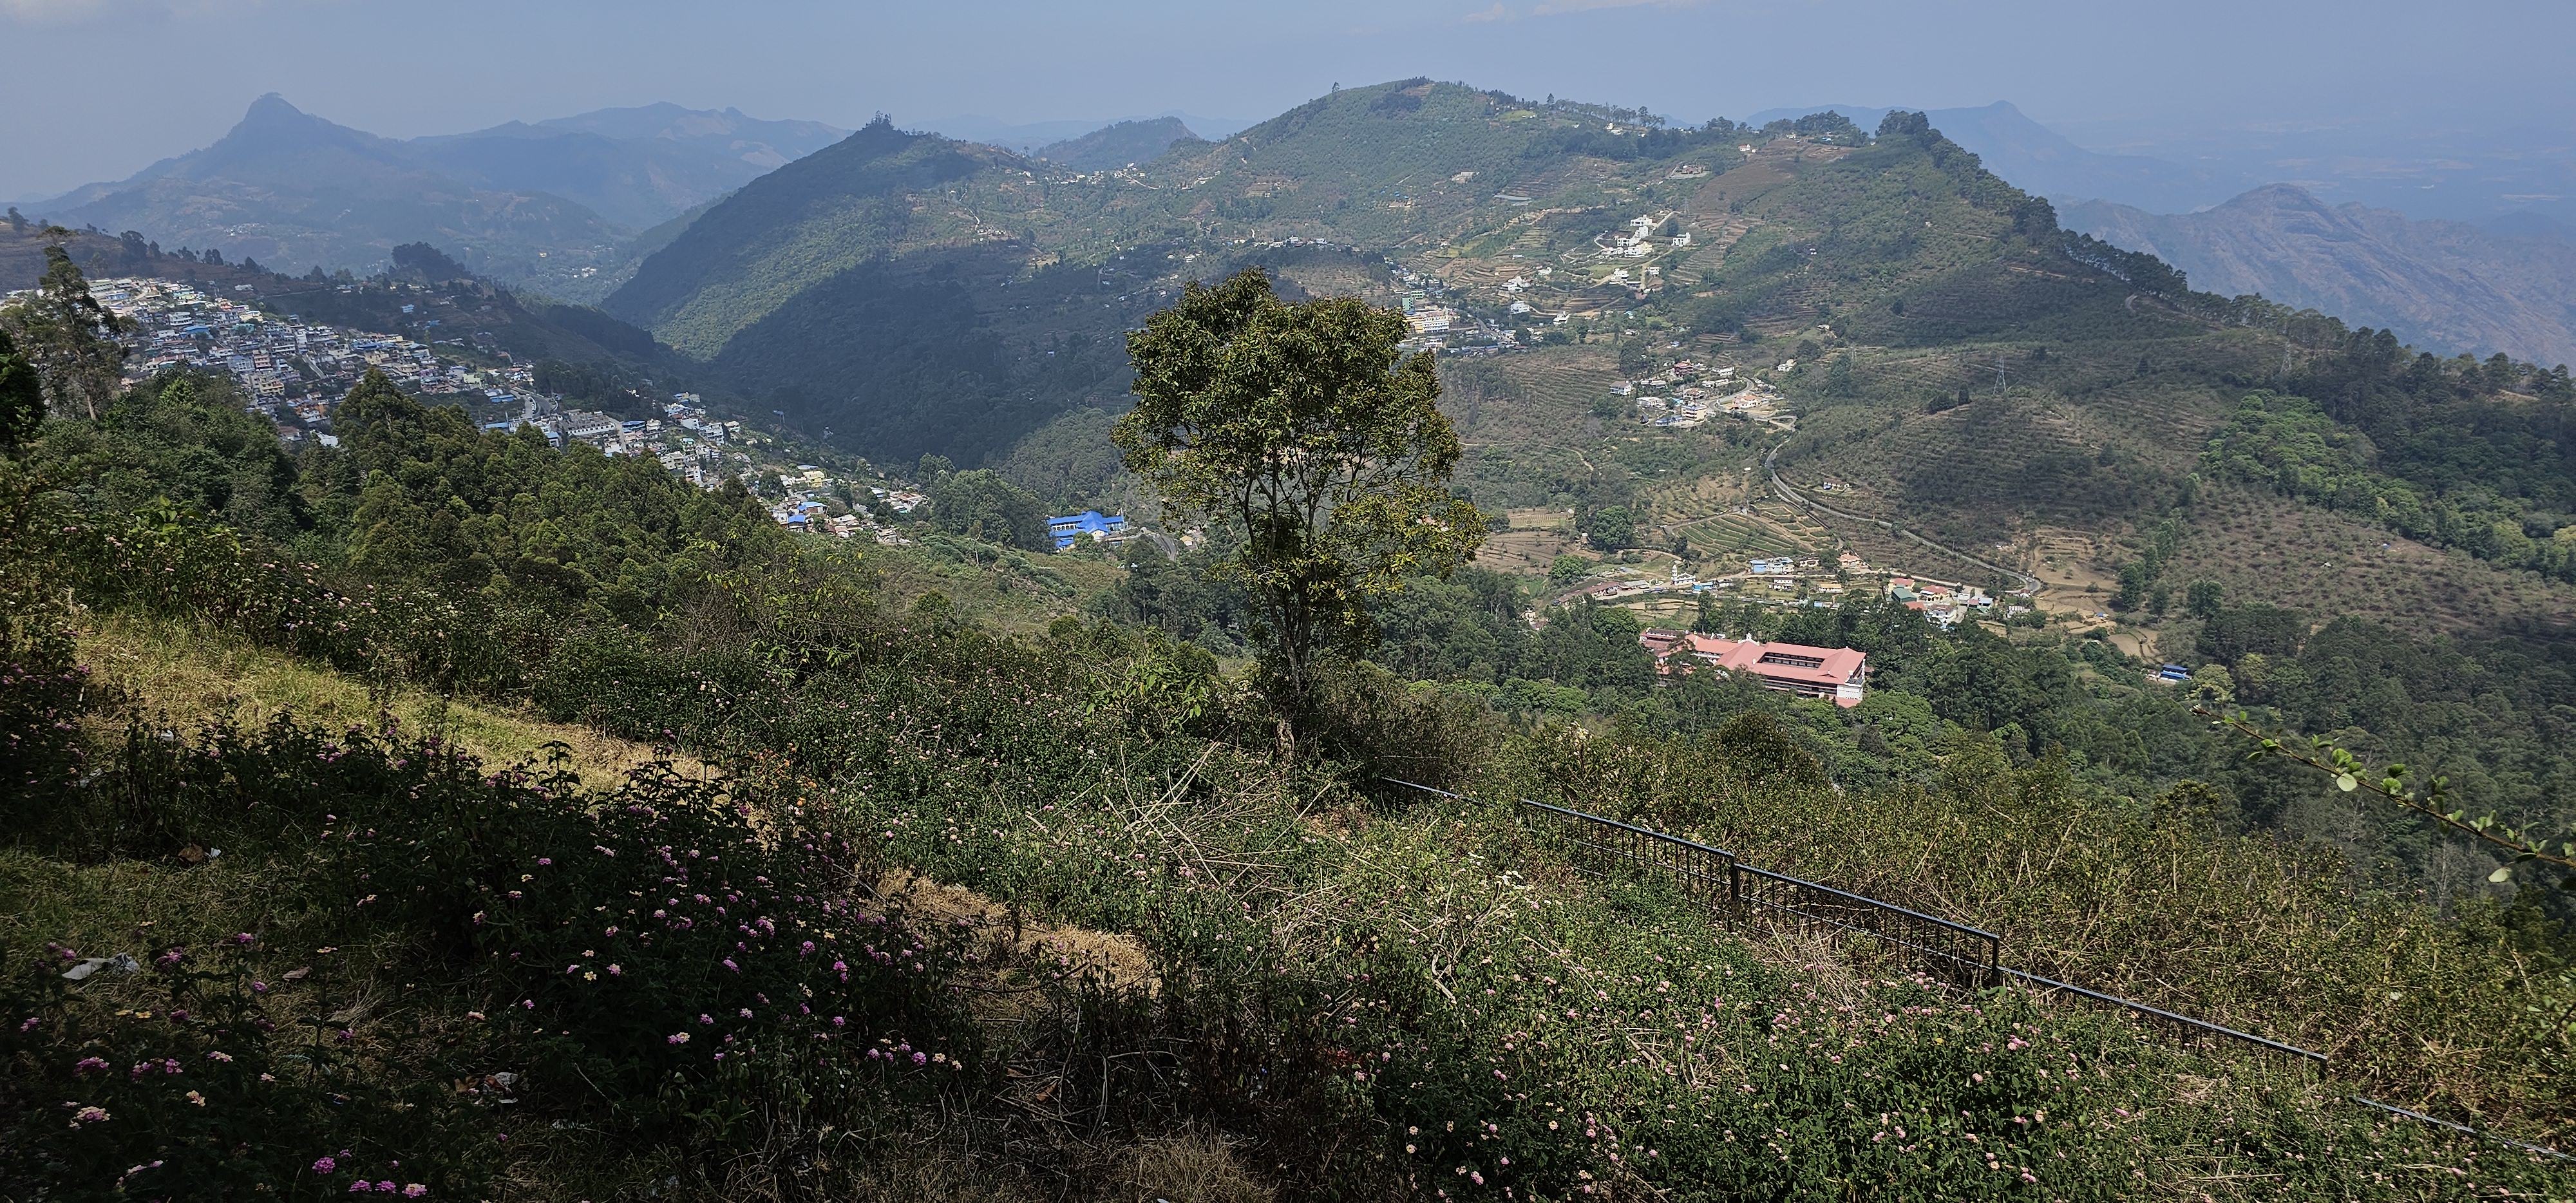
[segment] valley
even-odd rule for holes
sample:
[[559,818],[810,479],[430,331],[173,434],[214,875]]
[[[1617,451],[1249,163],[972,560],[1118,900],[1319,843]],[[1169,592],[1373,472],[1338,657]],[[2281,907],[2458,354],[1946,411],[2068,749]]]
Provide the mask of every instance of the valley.
[[[219,146],[82,197],[67,219],[177,223],[229,195],[222,254],[15,217],[1,232],[0,458],[0,838],[1,1175],[67,1197],[263,1197],[1122,1200],[1927,1198],[2555,1198],[2570,1137],[2576,967],[2563,836],[2576,821],[2576,385],[2561,365],[2427,352],[2357,316],[2206,290],[2166,260],[2086,235],[1916,111],[1810,112],[1679,127],[1646,111],[1416,78],[1331,90],[1239,130],[1162,117],[978,144],[875,119],[853,131],[661,105],[393,143],[264,100]],[[2018,138],[2016,110],[1950,110]]]

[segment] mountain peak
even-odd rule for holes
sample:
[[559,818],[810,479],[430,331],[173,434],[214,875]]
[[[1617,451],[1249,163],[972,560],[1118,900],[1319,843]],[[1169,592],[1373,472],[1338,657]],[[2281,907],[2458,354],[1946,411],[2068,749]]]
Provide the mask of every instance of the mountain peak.
[[286,100],[278,92],[269,92],[255,99],[248,107],[242,119],[235,127],[235,133],[245,129],[281,124],[304,125],[316,120]]
[[273,91],[253,101],[242,118],[224,138],[201,154],[223,151],[235,154],[299,149],[319,143],[370,140],[372,136],[339,125],[301,110]]
[[2279,182],[2262,185],[2244,192],[2215,207],[2222,209],[2293,209],[2323,212],[2330,207],[2303,187],[2293,183]]

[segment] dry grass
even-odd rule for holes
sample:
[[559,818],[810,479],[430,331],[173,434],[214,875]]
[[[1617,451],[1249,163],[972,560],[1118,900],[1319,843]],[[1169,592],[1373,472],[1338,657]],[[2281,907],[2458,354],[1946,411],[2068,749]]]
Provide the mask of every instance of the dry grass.
[[1030,921],[1019,909],[958,885],[945,885],[901,869],[888,872],[874,887],[879,900],[899,904],[912,914],[936,919],[941,926],[970,929],[977,938],[979,962],[992,967],[993,986],[1008,991],[1043,973],[1069,978],[1091,973],[1099,984],[1110,989],[1143,989],[1149,996],[1160,989],[1142,944],[1124,934]]
[[[574,769],[596,784],[665,756],[645,744],[609,737],[587,727],[547,722],[528,712],[442,698],[411,689],[376,699],[361,682],[224,633],[175,622],[121,614],[94,616],[79,640],[79,655],[111,703],[89,720],[94,738],[113,741],[128,718],[161,717],[183,726],[219,721],[254,728],[284,714],[325,726],[380,726],[388,717],[413,732],[437,732],[488,764],[544,759],[550,743],[568,747]],[[672,754],[674,765],[692,777],[712,776],[705,764]]]

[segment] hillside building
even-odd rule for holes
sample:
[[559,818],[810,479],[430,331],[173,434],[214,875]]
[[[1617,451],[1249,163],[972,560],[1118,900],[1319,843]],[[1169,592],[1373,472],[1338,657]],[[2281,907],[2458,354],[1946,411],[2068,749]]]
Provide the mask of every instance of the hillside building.
[[[1833,701],[1839,708],[1857,706],[1865,695],[1866,654],[1850,648],[1829,649],[1786,643],[1764,643],[1751,639],[1736,641],[1703,634],[1652,628],[1640,634],[1639,643],[1656,657],[1659,674],[1691,670],[1691,660],[1731,671],[1752,673],[1768,688]],[[1673,662],[1676,656],[1687,658],[1679,666]]]
[[1078,540],[1087,537],[1115,542],[1127,533],[1127,524],[1123,516],[1105,516],[1095,510],[1074,515],[1049,518],[1049,532],[1058,550],[1069,548]]

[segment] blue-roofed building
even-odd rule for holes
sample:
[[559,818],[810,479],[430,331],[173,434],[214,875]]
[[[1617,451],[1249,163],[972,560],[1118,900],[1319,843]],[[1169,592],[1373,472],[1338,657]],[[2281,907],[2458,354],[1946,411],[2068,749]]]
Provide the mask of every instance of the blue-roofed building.
[[1095,510],[1074,515],[1049,518],[1049,531],[1058,550],[1069,548],[1079,539],[1088,536],[1107,538],[1123,535],[1126,531],[1126,521],[1123,516],[1105,516]]

